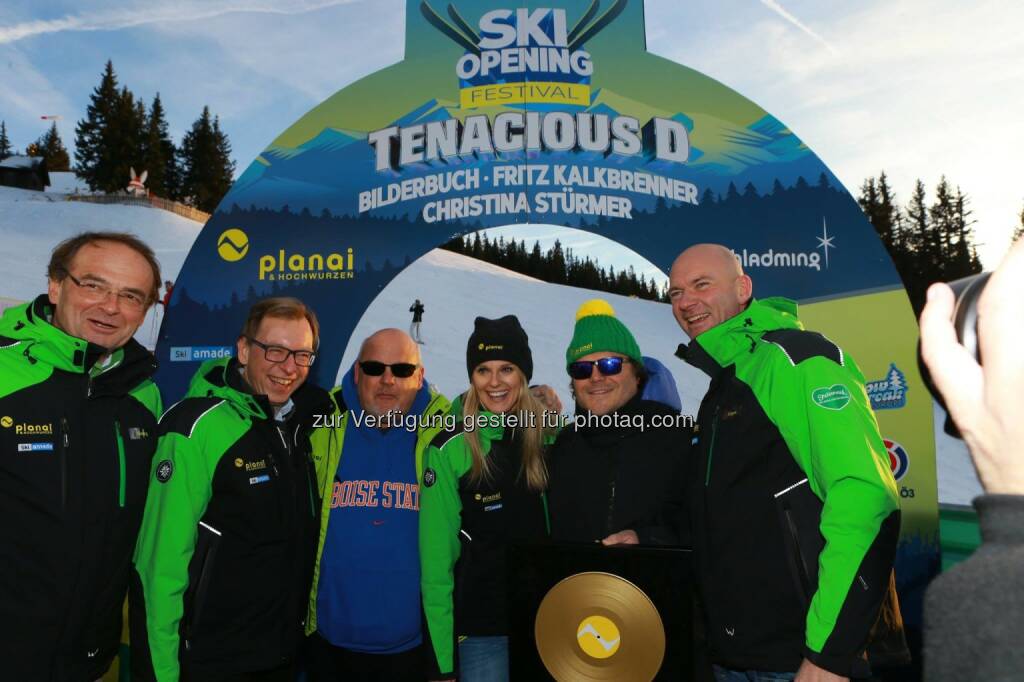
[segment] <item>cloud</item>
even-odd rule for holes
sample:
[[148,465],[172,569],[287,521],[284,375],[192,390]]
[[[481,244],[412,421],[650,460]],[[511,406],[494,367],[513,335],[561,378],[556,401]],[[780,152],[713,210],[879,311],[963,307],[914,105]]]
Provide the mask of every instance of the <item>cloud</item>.
[[825,47],[833,54],[838,54],[838,50],[822,37],[773,0],[760,0],[762,4],[780,16],[788,22]]
[[67,15],[59,18],[34,20],[0,27],[0,45],[46,34],[70,31],[105,31],[172,22],[205,20],[231,13],[299,14],[348,3],[353,0],[294,0],[283,2],[272,0],[237,0],[233,2],[186,2],[150,4],[126,7],[122,5],[98,11]]

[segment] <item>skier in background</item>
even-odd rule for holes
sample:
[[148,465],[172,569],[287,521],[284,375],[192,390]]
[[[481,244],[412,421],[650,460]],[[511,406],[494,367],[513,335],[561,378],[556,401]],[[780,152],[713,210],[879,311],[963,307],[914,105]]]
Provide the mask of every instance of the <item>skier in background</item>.
[[425,309],[423,305],[419,299],[416,299],[413,305],[409,308],[409,312],[413,312],[413,318],[410,327],[410,335],[416,343],[420,344],[424,344],[424,343],[420,335],[420,325],[422,320],[422,316]]

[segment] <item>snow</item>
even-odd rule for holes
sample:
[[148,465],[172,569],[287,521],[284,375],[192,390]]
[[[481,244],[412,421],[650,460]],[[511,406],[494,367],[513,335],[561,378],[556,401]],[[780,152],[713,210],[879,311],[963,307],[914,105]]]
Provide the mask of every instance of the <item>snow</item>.
[[[426,307],[422,326],[423,358],[429,380],[447,395],[455,395],[466,388],[465,345],[477,314],[492,317],[516,313],[529,335],[534,354],[534,381],[554,386],[566,408],[572,406],[564,366],[564,352],[571,338],[576,307],[592,297],[606,298],[636,337],[644,354],[660,359],[676,377],[685,413],[695,413],[708,382],[706,376],[673,357],[677,344],[684,339],[667,305],[547,283],[451,252],[434,250],[409,266],[378,295],[358,324],[340,367],[345,372],[353,363],[362,339],[376,329],[389,326],[407,329],[411,318],[407,308],[419,297]],[[35,297],[46,290],[46,267],[51,249],[61,240],[84,230],[112,230],[134,232],[154,248],[161,264],[164,279],[176,280],[189,248],[203,226],[171,213],[147,207],[65,201],[61,189],[70,193],[80,186],[70,173],[50,174],[55,186],[45,193],[0,187],[0,299],[0,310]],[[943,410],[935,406],[939,498],[942,503],[967,504],[982,491],[964,444],[942,433]],[[135,337],[146,346],[153,347],[161,309],[157,305]]]
[[16,155],[7,157],[0,161],[0,167],[16,169],[32,168],[41,162],[42,158],[27,156]]
[[51,185],[45,191],[50,194],[92,194],[86,183],[78,178],[74,172],[55,172],[51,171],[49,174]]
[[[6,308],[10,303],[31,300],[46,290],[46,268],[52,248],[62,240],[83,231],[118,231],[134,233],[154,249],[162,270],[162,279],[174,281],[194,240],[202,228],[201,224],[166,211],[147,207],[65,201],[62,194],[49,192],[44,193],[5,187],[0,187],[0,263],[0,308]],[[154,347],[162,308],[154,305],[135,337],[149,348]]]
[[937,402],[933,404],[936,451],[939,503],[944,504],[970,505],[971,501],[983,491],[969,453],[963,441],[947,435],[942,428],[947,414]]

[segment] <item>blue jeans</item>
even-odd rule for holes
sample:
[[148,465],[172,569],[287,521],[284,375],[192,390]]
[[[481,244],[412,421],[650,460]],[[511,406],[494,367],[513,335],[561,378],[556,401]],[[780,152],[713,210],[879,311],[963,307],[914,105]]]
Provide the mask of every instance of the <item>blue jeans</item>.
[[508,636],[474,636],[468,637],[459,642],[459,682],[509,682]]
[[715,665],[714,664],[713,669],[716,682],[790,682],[795,679],[795,672],[777,672],[745,670],[734,670]]

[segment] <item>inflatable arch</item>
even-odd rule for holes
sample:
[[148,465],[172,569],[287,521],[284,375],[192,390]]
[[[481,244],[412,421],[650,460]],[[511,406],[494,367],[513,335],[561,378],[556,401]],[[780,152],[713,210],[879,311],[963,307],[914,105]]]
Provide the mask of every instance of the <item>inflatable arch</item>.
[[251,302],[273,294],[298,296],[319,312],[323,343],[311,380],[330,387],[354,328],[376,295],[408,264],[452,237],[483,228],[520,223],[548,223],[587,230],[621,243],[666,272],[675,256],[689,244],[713,240],[732,248],[754,280],[758,296],[782,295],[800,301],[804,324],[826,334],[855,356],[869,381],[868,390],[888,446],[905,508],[897,572],[908,627],[919,626],[923,587],[938,569],[937,497],[931,399],[916,370],[917,326],[897,272],[859,206],[817,156],[784,124],[749,100],[703,74],[646,52],[642,0],[550,0],[545,4],[496,3],[482,0],[408,0],[405,59],[342,89],[292,124],[247,167],[197,238],[179,276],[158,340],[159,380],[168,403],[178,399],[201,360],[229,353]]

